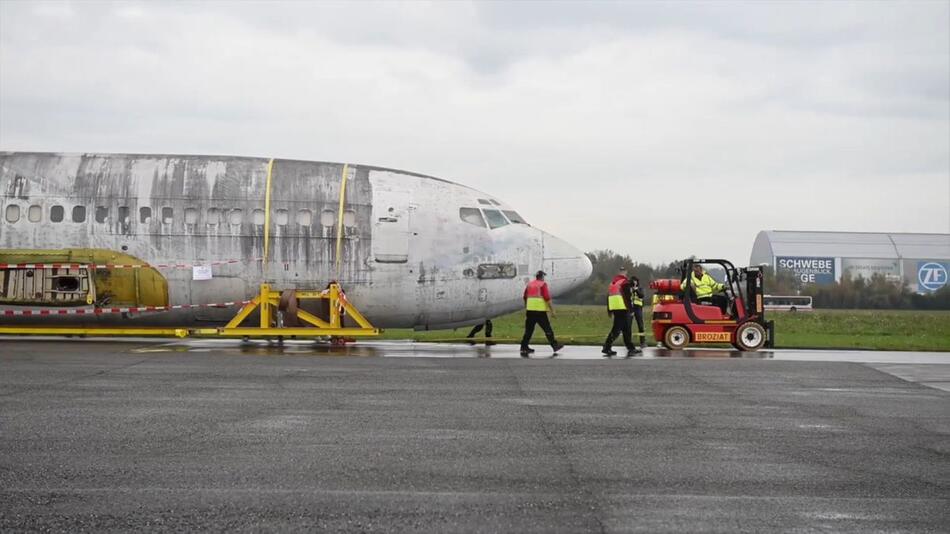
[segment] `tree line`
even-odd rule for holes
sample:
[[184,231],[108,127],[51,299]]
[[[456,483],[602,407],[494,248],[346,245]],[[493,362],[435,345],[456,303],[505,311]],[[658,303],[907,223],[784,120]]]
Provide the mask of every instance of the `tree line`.
[[[879,274],[874,275],[869,279],[844,277],[841,281],[826,285],[804,285],[795,277],[786,273],[776,273],[768,268],[765,279],[766,294],[775,295],[807,295],[812,297],[815,308],[860,309],[895,309],[950,310],[950,284],[931,294],[919,294],[907,288],[902,281],[892,281]],[[587,282],[568,294],[558,299],[560,303],[605,305],[608,286],[621,267],[626,265],[629,275],[637,276],[646,295],[647,304],[653,295],[648,286],[651,280],[680,277],[679,261],[656,265],[635,262],[629,255],[622,255],[610,250],[598,250],[586,253],[593,266],[593,272]],[[710,272],[715,278],[720,279],[716,272]]]
[[586,283],[560,298],[557,301],[568,304],[606,304],[608,286],[621,267],[626,267],[628,276],[637,276],[645,293],[647,304],[653,295],[648,286],[652,280],[667,278],[677,278],[679,274],[679,262],[671,262],[665,265],[653,265],[635,262],[629,255],[621,255],[611,250],[598,250],[586,253],[593,266],[592,274]]

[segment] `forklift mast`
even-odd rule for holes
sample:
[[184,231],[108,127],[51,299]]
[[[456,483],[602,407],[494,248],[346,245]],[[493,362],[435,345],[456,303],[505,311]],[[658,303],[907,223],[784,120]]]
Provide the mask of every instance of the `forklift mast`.
[[746,301],[747,309],[753,314],[760,316],[764,316],[763,294],[764,294],[763,288],[764,276],[763,267],[749,267],[742,269],[746,282]]

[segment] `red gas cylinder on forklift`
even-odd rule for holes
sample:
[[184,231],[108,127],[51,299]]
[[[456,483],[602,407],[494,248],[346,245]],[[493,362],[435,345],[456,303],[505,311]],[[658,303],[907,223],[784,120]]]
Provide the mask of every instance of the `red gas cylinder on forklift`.
[[673,294],[681,292],[681,280],[675,279],[659,279],[651,282],[649,287],[660,294]]

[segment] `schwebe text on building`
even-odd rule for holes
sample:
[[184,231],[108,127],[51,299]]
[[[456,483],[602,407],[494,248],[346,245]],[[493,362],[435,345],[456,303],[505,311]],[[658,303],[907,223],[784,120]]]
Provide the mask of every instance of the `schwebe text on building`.
[[828,257],[777,257],[776,262],[778,272],[789,273],[793,275],[803,283],[817,284],[821,285],[834,283],[836,279],[835,270],[835,259]]

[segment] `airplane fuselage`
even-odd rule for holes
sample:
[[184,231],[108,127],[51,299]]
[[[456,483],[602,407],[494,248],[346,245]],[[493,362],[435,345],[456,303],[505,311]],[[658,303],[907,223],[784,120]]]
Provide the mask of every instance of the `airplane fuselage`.
[[[221,303],[249,299],[264,280],[276,288],[322,289],[332,280],[338,280],[349,298],[376,326],[428,328],[461,326],[522,308],[522,288],[538,269],[546,270],[553,294],[558,295],[584,282],[592,269],[586,256],[560,239],[526,224],[512,208],[491,196],[458,184],[419,174],[361,165],[241,157],[99,154],[0,153],[0,253],[7,257],[52,250],[115,251],[150,264],[213,265],[210,279],[198,279],[192,267],[158,269],[166,281],[168,305]],[[96,322],[133,321],[162,324],[226,321],[234,309],[197,308],[152,314],[100,315]],[[8,299],[0,308],[16,307]]]

